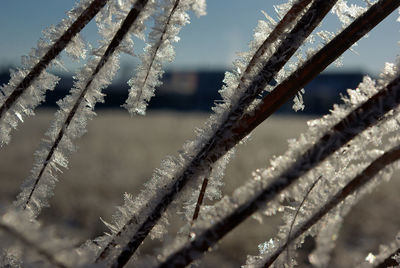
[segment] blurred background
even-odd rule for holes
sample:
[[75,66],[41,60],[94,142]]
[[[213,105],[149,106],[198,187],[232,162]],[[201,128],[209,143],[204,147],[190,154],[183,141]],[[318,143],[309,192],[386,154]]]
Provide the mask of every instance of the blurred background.
[[[176,60],[165,64],[164,84],[158,90],[157,97],[151,101],[149,109],[169,109],[173,110],[209,112],[215,100],[220,99],[217,91],[221,88],[224,72],[233,68],[232,63],[237,57],[237,53],[246,51],[258,20],[266,19],[261,11],[264,11],[277,20],[274,5],[286,2],[281,0],[264,1],[260,0],[245,1],[233,0],[228,2],[220,1],[209,1],[207,8],[207,15],[199,18],[191,13],[191,23],[183,28],[179,35],[181,39],[176,45]],[[399,15],[395,12],[370,33],[368,38],[363,38],[353,50],[345,53],[340,68],[332,66],[306,87],[305,100],[307,104],[305,110],[297,114],[325,114],[333,104],[340,100],[339,94],[343,94],[347,88],[355,88],[365,74],[376,77],[383,68],[386,61],[393,62],[398,54],[398,37],[399,29],[396,20]],[[75,3],[71,0],[60,1],[44,0],[33,1],[13,0],[3,0],[0,12],[0,61],[0,85],[9,81],[9,68],[19,67],[21,55],[27,55],[42,34],[42,30],[52,24],[56,24]],[[130,55],[121,55],[121,69],[112,85],[105,92],[107,96],[105,104],[97,107],[117,107],[125,102],[129,86],[125,83],[132,77],[139,62],[138,58]],[[85,61],[73,61],[68,57],[61,55],[65,68],[51,70],[61,76],[61,80],[54,92],[47,97],[46,105],[54,106],[56,100],[65,95],[72,86],[73,81],[72,76]],[[91,22],[82,32],[82,37],[95,48],[99,37],[95,23]],[[342,26],[333,14],[329,14],[317,31],[322,29],[336,32]],[[134,54],[138,55],[142,53],[144,41],[136,38]],[[280,112],[291,113],[291,103],[280,109]],[[362,0],[356,0],[349,3],[364,5]],[[147,24],[150,30],[153,21],[149,20]],[[322,41],[317,38],[314,47]]]
[[[61,225],[60,232],[77,237],[77,244],[102,233],[107,230],[98,218],[110,221],[114,208],[121,203],[123,192],[138,193],[144,183],[167,155],[175,155],[185,141],[193,137],[195,127],[201,127],[208,116],[215,101],[221,99],[218,92],[221,87],[225,71],[230,70],[238,52],[246,51],[257,21],[264,18],[261,9],[276,18],[273,5],[285,2],[276,0],[226,1],[208,1],[206,17],[197,18],[192,14],[191,23],[182,29],[180,36],[181,40],[176,45],[176,60],[166,65],[163,83],[150,103],[146,117],[131,117],[119,106],[125,102],[129,87],[126,82],[132,76],[139,61],[136,56],[122,55],[121,66],[118,76],[110,87],[105,90],[105,103],[97,106],[98,116],[89,123],[88,133],[76,142],[80,149],[72,156],[68,169],[59,175],[59,181],[50,209],[45,209],[41,217],[46,224]],[[305,109],[296,113],[291,109],[292,103],[287,103],[273,116],[256,129],[247,143],[238,147],[236,155],[227,168],[223,192],[228,194],[250,177],[253,170],[267,166],[271,157],[284,153],[287,147],[286,139],[296,137],[307,129],[306,121],[327,113],[334,103],[340,102],[340,95],[345,93],[348,88],[355,88],[366,74],[376,78],[386,61],[394,61],[399,52],[398,45],[399,28],[396,11],[357,45],[354,52],[345,52],[342,68],[330,67],[307,86],[304,93]],[[400,218],[396,216],[400,209],[399,186],[398,176],[362,201],[347,218],[338,240],[331,267],[350,267],[364,258],[370,251],[377,252],[379,244],[391,241],[400,227]],[[0,204],[7,204],[14,200],[21,182],[28,177],[33,161],[33,155],[51,121],[56,108],[55,102],[67,94],[73,84],[73,75],[85,61],[73,62],[63,55],[66,69],[53,69],[61,78],[55,90],[47,95],[45,103],[38,109],[37,116],[28,119],[15,131],[11,143],[0,151]],[[0,85],[7,83],[9,79],[9,69],[19,67],[21,55],[27,55],[31,47],[35,47],[42,30],[52,24],[56,24],[75,3],[70,0],[57,1],[51,0],[2,0],[0,14]],[[246,254],[256,254],[258,244],[269,240],[277,231],[280,218],[271,218],[262,224],[250,219],[225,238],[215,251],[207,256],[204,267],[236,267],[244,263]],[[92,21],[82,33],[83,38],[94,46],[99,38],[96,27]],[[341,28],[338,20],[330,14],[320,29],[335,31]],[[137,54],[141,53],[144,46],[143,40],[135,40]],[[307,253],[303,253],[302,268],[307,266]],[[313,247],[311,241],[305,252]]]

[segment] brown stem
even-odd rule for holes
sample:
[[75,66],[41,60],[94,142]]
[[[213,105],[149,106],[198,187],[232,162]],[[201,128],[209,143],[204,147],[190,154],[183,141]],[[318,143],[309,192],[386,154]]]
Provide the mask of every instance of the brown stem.
[[93,0],[93,1],[63,34],[51,47],[47,52],[40,60],[31,70],[17,86],[0,108],[0,121],[9,109],[18,99],[41,73],[45,70],[52,60],[56,58],[65,48],[69,43],[73,37],[77,35],[93,18],[104,6],[108,0]]
[[280,84],[270,93],[264,97],[261,104],[257,107],[253,113],[244,115],[233,131],[241,139],[260,124],[271,115],[285,103],[292,98],[308,83],[355,43],[372,29],[397,8],[400,4],[399,0],[381,0],[372,6],[363,14],[306,62],[297,70]]
[[[286,247],[293,241],[305,232],[318,221],[347,197],[354,192],[362,187],[368,182],[381,170],[392,163],[400,159],[400,146],[396,146],[389,151],[385,153],[380,157],[375,160],[365,169],[337,193],[322,207],[310,218],[299,227],[293,235],[289,235],[286,243],[279,247],[264,263],[264,267],[269,267],[276,259],[284,249]],[[387,267],[386,265],[381,267]]]
[[[150,213],[145,212],[145,220],[140,224],[138,229],[127,244],[122,246],[122,250],[117,259],[112,261],[116,267],[122,267],[130,258],[160,218],[162,214],[180,191],[192,177],[203,170],[207,169],[210,164],[214,163],[230,149],[235,144],[225,144],[226,138],[225,133],[230,131],[232,126],[250,104],[273,78],[290,58],[309,35],[314,30],[337,1],[338,0],[315,0],[313,4],[296,25],[280,44],[273,56],[268,60],[242,96],[235,107],[229,114],[224,122],[212,137],[193,159],[183,171],[173,178],[175,182],[162,198],[156,200],[150,199],[148,202],[153,208]],[[132,224],[136,222],[136,218],[131,218],[115,236],[110,244],[116,244],[115,240],[119,238]],[[108,257],[114,246],[107,245],[96,260],[98,262]],[[140,210],[139,215],[143,214]]]
[[25,210],[29,203],[36,188],[55,151],[68,128],[72,120],[84,98],[92,82],[101,69],[108,60],[128,32],[130,28],[136,20],[144,6],[147,4],[148,0],[138,0],[130,11],[118,30],[114,36],[95,69],[75,103],[73,107],[69,113],[52,146],[48,153],[41,169],[36,179],[28,197],[25,203],[24,208]]
[[315,167],[360,133],[369,127],[375,124],[388,112],[400,104],[400,76],[395,79],[385,88],[381,90],[367,101],[353,111],[336,125],[326,132],[324,136],[306,151],[290,166],[284,171],[269,185],[249,200],[240,205],[237,205],[235,210],[219,220],[209,228],[198,234],[195,237],[191,242],[183,246],[170,255],[159,267],[183,267],[200,256],[234,228],[274,198],[282,191],[293,183],[300,177]]
[[[177,8],[180,2],[180,0],[176,0],[172,9],[163,28],[161,36],[157,43],[153,52],[151,56],[150,64],[147,70],[146,75],[144,79],[139,88],[139,98],[138,96],[139,100],[143,92],[143,88],[146,84],[152,67],[153,65],[159,49],[164,41],[165,35],[170,24],[171,19]],[[137,104],[136,107],[137,109]]]
[[209,180],[207,177],[205,177],[202,183],[202,186],[199,194],[198,201],[197,201],[195,209],[191,223],[192,226],[194,222],[195,222],[198,217],[200,209],[201,206],[203,201],[206,190],[207,185]]
[[[253,70],[257,63],[260,59],[276,40],[282,35],[285,30],[289,28],[292,23],[298,18],[301,13],[307,6],[312,0],[300,0],[295,3],[276,26],[263,43],[257,50],[248,64],[240,79],[239,85],[237,87],[236,91],[240,93],[240,89],[244,86],[245,81]],[[204,193],[200,192],[197,204],[196,205],[196,209],[201,207],[203,198],[200,198],[200,195],[205,193],[208,181],[206,177],[202,184],[202,190],[204,188]],[[192,223],[197,219],[196,211],[193,218]],[[207,182],[204,181],[207,180]]]
[[1,229],[6,233],[10,234],[25,245],[32,249],[45,259],[48,263],[52,265],[52,267],[65,268],[67,268],[67,266],[60,262],[56,260],[54,256],[50,253],[44,249],[43,249],[28,239],[22,234],[7,225],[0,222],[0,229]]
[[308,5],[312,0],[298,0],[290,9],[285,15],[279,22],[263,43],[257,50],[248,64],[240,79],[240,83],[237,90],[242,87],[245,80],[249,75],[260,60],[260,59],[271,46],[284,32],[286,30],[292,25],[294,21],[296,21],[301,13],[305,10]]

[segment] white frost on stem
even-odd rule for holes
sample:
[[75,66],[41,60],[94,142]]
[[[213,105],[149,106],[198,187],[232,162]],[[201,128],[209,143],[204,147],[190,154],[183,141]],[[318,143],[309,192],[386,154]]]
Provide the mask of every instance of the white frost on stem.
[[[74,87],[66,97],[58,102],[60,108],[57,112],[50,128],[46,133],[40,147],[36,152],[34,166],[29,177],[22,186],[22,190],[15,203],[17,207],[28,210],[33,218],[39,214],[42,208],[48,206],[48,199],[52,196],[57,178],[57,173],[68,166],[68,159],[71,153],[76,150],[73,140],[82,136],[86,131],[87,122],[95,116],[94,108],[97,102],[104,102],[104,95],[101,91],[110,84],[119,67],[119,53],[124,49],[131,46],[132,42],[128,33],[121,41],[121,46],[116,48],[114,53],[108,57],[101,68],[95,73],[106,51],[125,18],[132,7],[132,1],[119,1],[104,7],[97,20],[99,31],[103,38],[100,43],[100,47],[92,51],[92,55],[86,65],[80,69],[75,78]],[[152,4],[148,4],[128,32],[138,35],[142,33],[144,26],[144,22],[152,10]]]
[[173,43],[180,41],[178,35],[182,27],[189,23],[190,19],[187,13],[191,8],[195,8],[196,13],[202,14],[206,11],[203,10],[205,1],[183,0],[162,0],[157,3],[156,9],[161,11],[153,14],[154,24],[150,33],[149,32],[147,43],[143,53],[140,57],[141,63],[136,69],[135,76],[127,82],[131,87],[129,91],[129,95],[124,107],[128,110],[131,115],[139,114],[144,115],[149,101],[154,95],[155,88],[162,84],[161,79],[163,72],[163,63],[167,61],[172,62],[175,57]]
[[[280,228],[279,234],[274,240],[276,247],[272,250],[258,256],[248,256],[246,264],[250,267],[259,267],[281,246],[286,242],[294,216],[302,201],[306,192],[319,176],[324,177],[309,194],[296,217],[296,226],[305,221],[347,183],[366,167],[369,163],[381,155],[388,148],[395,146],[399,143],[397,135],[399,128],[400,112],[398,108],[387,115],[382,121],[366,130],[335,153],[325,161],[302,177],[296,184],[281,193],[280,198],[273,203],[269,203],[265,211],[266,216],[272,214],[278,210],[283,212],[284,223]],[[260,178],[273,177],[277,170],[284,168],[306,148],[312,145],[325,131],[334,125],[351,111],[377,92],[377,87],[383,87],[392,79],[398,75],[398,66],[391,64],[387,64],[377,85],[371,78],[366,77],[356,90],[348,90],[348,96],[343,99],[344,105],[335,105],[331,113],[319,119],[308,122],[309,131],[301,135],[299,139],[289,141],[289,149],[285,155],[274,159],[271,163],[271,168],[264,170]],[[306,232],[296,239],[291,248],[300,247],[307,235],[316,236],[317,247],[310,257],[310,262],[319,267],[324,267],[329,261],[330,251],[334,246],[343,217],[348,213],[353,205],[366,193],[376,187],[381,180],[376,179],[352,195]],[[379,174],[386,180],[390,179],[393,169],[388,167]],[[279,265],[288,261],[283,253],[274,265]],[[387,139],[389,143],[382,147],[382,141]],[[287,198],[286,205],[280,205]]]
[[[32,48],[28,56],[23,56],[21,61],[22,67],[10,71],[12,76],[7,84],[0,87],[0,106],[3,106],[8,98],[20,83],[28,74],[32,69],[49,50],[58,39],[72,24],[84,10],[88,7],[91,2],[90,0],[81,0],[74,8],[67,13],[67,18],[63,19],[60,23],[55,26],[51,26],[44,31],[44,37],[39,39],[36,48]],[[24,117],[34,115],[34,110],[40,103],[44,101],[46,90],[53,90],[59,80],[57,76],[49,73],[44,70],[33,82],[13,105],[1,115],[0,128],[0,146],[9,143],[11,130],[17,128],[19,121],[23,122]],[[78,33],[66,47],[66,53],[75,59],[85,58],[86,54],[86,46]],[[63,67],[59,56],[50,63],[50,67],[56,65]]]

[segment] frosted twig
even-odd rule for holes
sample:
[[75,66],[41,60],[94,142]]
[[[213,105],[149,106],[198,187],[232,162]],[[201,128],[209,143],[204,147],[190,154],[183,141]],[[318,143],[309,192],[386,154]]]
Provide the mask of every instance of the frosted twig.
[[50,150],[49,151],[37,177],[34,181],[32,188],[25,202],[24,208],[25,210],[31,200],[33,194],[43,174],[55,152],[59,144],[72,120],[80,105],[84,99],[87,92],[92,82],[101,69],[111,56],[122,41],[124,37],[129,31],[130,28],[136,20],[144,6],[147,4],[148,0],[139,0],[135,2],[135,3],[111,41],[98,63],[90,78],[86,83],[85,87],[80,94],[74,105],[68,114],[62,128],[60,128],[59,132]]
[[[311,0],[298,0],[289,10],[276,26],[257,50],[249,62],[247,66],[240,79],[240,81],[237,87],[236,92],[240,92],[240,89],[244,86],[246,79],[250,79],[250,73],[252,73],[255,66],[262,56],[271,46],[275,42],[281,37],[285,30],[289,29],[292,24],[297,20],[300,14],[304,11]],[[197,219],[198,213],[202,204],[203,197],[200,195],[204,195],[207,188],[208,178],[205,178],[202,183],[202,190],[199,194],[198,202],[196,204],[196,208],[197,212],[194,213],[192,222]]]
[[[375,124],[388,112],[400,104],[400,77],[397,77],[385,87],[363,104],[357,108],[324,134],[314,145],[304,152],[295,162],[276,177],[273,182],[260,191],[256,193],[248,200],[240,204],[231,204],[235,209],[223,216],[210,227],[195,235],[191,242],[184,245],[168,256],[164,262],[158,267],[183,267],[188,264],[196,258],[198,258],[224,236],[248,217],[270,201],[282,191],[293,183],[300,177],[315,167],[333,153],[360,133],[369,127]],[[218,203],[215,208],[218,209]]]
[[277,41],[279,37],[281,37],[285,30],[289,29],[292,24],[296,21],[301,13],[305,10],[308,5],[312,0],[298,0],[290,9],[285,15],[279,22],[273,30],[268,36],[267,38],[257,50],[251,59],[242,75],[238,88],[242,87],[245,80],[252,71],[255,66],[264,53],[270,48],[273,43]]
[[18,99],[26,90],[32,83],[35,79],[39,77],[43,70],[45,70],[52,60],[56,58],[66,47],[72,39],[74,37],[83,29],[104,6],[108,0],[94,0],[82,13],[68,29],[64,33],[51,47],[48,51],[32,69],[16,87],[14,91],[12,92],[1,106],[0,109],[0,121],[8,110]]
[[320,50],[312,57],[308,60],[298,69],[281,83],[270,93],[265,96],[260,104],[255,109],[253,113],[244,115],[243,117],[233,129],[235,143],[247,135],[291,98],[308,83],[314,78],[356,42],[400,6],[400,2],[395,0],[380,0],[372,6],[363,14],[347,27],[331,41]]
[[[145,72],[144,77],[141,81],[138,77],[143,76],[141,69],[137,69],[136,75],[138,80],[134,80],[131,90],[136,92],[130,92],[128,99],[124,106],[128,109],[131,114],[135,113],[144,114],[145,108],[139,106],[147,105],[142,103],[143,101],[146,102],[142,96],[144,92],[147,85],[150,74],[153,70],[153,66],[155,62],[160,49],[167,39],[172,39],[176,35],[167,36],[167,32],[171,26],[171,20],[175,13],[181,0],[176,0],[172,7],[169,13],[166,21],[163,26],[160,37],[151,47],[147,48],[151,55],[144,55],[141,61],[146,62],[145,67]],[[144,60],[145,56],[149,56],[151,58]],[[157,31],[157,29],[154,29],[153,32]],[[138,85],[134,84],[138,83]]]
[[[304,15],[280,44],[276,51],[264,65],[245,92],[240,98],[219,128],[212,137],[204,146],[184,170],[174,177],[174,182],[161,197],[154,197],[149,199],[147,203],[152,207],[150,212],[139,211],[137,215],[144,215],[145,220],[141,221],[138,228],[131,237],[126,245],[122,245],[121,252],[116,259],[111,261],[115,265],[119,265],[123,266],[133,254],[160,218],[162,214],[192,177],[211,164],[215,162],[227,152],[233,145],[223,143],[227,139],[224,132],[230,132],[232,126],[244,111],[279,71],[301,45],[308,36],[319,24],[335,3],[338,0],[325,1],[327,0],[316,0]],[[103,250],[100,254],[96,261],[99,262],[107,258],[116,245],[116,240],[122,235],[129,230],[130,226],[137,222],[136,216],[127,221],[121,229]],[[148,205],[145,206],[144,210],[148,210]]]
[[[300,225],[293,234],[294,235],[289,234],[286,242],[274,251],[264,263],[264,267],[269,267],[276,259],[285,248],[293,241],[306,231],[313,225],[317,222],[331,210],[346,198],[357,190],[364,186],[367,183],[381,170],[387,166],[400,159],[400,145],[391,149],[375,160],[366,168],[358,175],[347,184],[326,203],[311,217],[305,222]],[[376,267],[388,267],[379,265]]]

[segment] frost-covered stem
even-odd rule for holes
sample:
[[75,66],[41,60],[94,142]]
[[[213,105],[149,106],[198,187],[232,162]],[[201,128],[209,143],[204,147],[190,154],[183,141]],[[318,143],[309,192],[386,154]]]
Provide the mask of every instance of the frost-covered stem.
[[[344,187],[337,193],[310,218],[305,222],[298,227],[294,233],[288,237],[286,243],[277,248],[273,254],[264,262],[264,267],[269,267],[276,259],[285,248],[293,241],[305,232],[316,223],[331,210],[335,207],[346,198],[357,190],[364,186],[367,183],[381,170],[387,166],[400,159],[400,144],[385,153],[374,161],[358,175],[353,179]],[[379,267],[388,267],[386,266],[376,266]]]
[[24,208],[25,210],[29,203],[36,188],[45,170],[49,164],[52,157],[60,142],[68,128],[73,118],[84,98],[93,80],[110,57],[114,52],[124,38],[124,36],[128,33],[130,28],[136,20],[144,6],[147,4],[148,0],[138,0],[130,11],[118,30],[111,41],[92,74],[68,115],[53,144],[47,155],[42,167],[34,183],[27,199],[25,203]]
[[[247,66],[241,77],[238,85],[236,91],[240,93],[240,89],[243,87],[246,80],[260,59],[271,46],[282,35],[284,31],[290,27],[295,20],[297,20],[302,11],[304,10],[311,1],[312,0],[300,0],[293,4],[293,5],[285,15],[279,22],[258,49],[252,57]],[[202,203],[203,197],[200,196],[202,195],[204,196],[207,186],[208,180],[209,179],[205,178],[202,183],[202,191],[204,186],[204,191],[199,193],[199,197],[196,206],[197,213],[194,213],[192,222],[197,219],[199,210]]]
[[35,79],[39,77],[43,70],[45,70],[52,60],[56,58],[66,47],[73,38],[85,27],[104,6],[108,0],[94,0],[82,13],[76,20],[63,34],[51,47],[48,51],[32,69],[17,86],[15,89],[0,107],[0,121],[3,117],[3,116],[8,110],[17,100],[33,82]]
[[311,1],[312,0],[300,0],[296,2],[279,22],[273,30],[268,36],[267,38],[257,50],[251,59],[241,77],[240,82],[238,88],[242,87],[244,82],[247,77],[252,71],[255,66],[259,60],[276,40],[282,35],[284,31],[290,27],[294,21],[298,19],[298,17]]
[[38,255],[42,256],[44,260],[45,260],[54,267],[65,268],[67,268],[67,266],[57,261],[52,254],[41,248],[33,242],[31,241],[22,234],[5,224],[1,222],[0,223],[0,230],[1,230],[17,239],[18,240],[24,245],[30,248],[35,251]]
[[375,124],[388,112],[400,104],[400,77],[398,77],[363,104],[350,113],[342,120],[329,130],[310,148],[297,159],[294,164],[290,166],[278,176],[274,181],[261,191],[251,197],[251,199],[236,206],[234,210],[223,217],[209,228],[198,234],[195,237],[191,242],[181,247],[168,257],[159,267],[183,267],[200,256],[234,228],[255,212],[277,196],[283,190],[289,186],[306,173],[315,167],[336,151],[341,147],[367,128]]
[[[263,68],[259,71],[255,78],[228,115],[219,128],[215,133],[188,165],[187,167],[174,178],[175,183],[171,186],[161,198],[156,200],[150,199],[149,203],[155,203],[151,212],[142,212],[146,214],[144,222],[140,223],[139,227],[128,243],[122,247],[121,253],[114,262],[115,267],[119,267],[127,262],[161,217],[163,213],[190,179],[214,163],[235,145],[223,143],[227,138],[226,133],[230,133],[231,127],[251,103],[256,98],[302,44],[304,41],[319,24],[332,7],[338,0],[316,0],[290,32],[280,44],[274,54],[263,64]],[[104,249],[100,254],[96,261],[98,262],[106,258],[109,254],[112,248],[116,246],[115,240],[125,232],[136,220],[136,218],[131,218]],[[139,211],[139,215],[143,214]]]
[[282,68],[296,51],[304,42],[311,33],[319,24],[329,11],[333,7],[337,0],[326,1],[316,0],[298,22],[291,31],[287,34],[271,57],[267,61],[263,63],[261,70],[257,73],[252,81],[233,108],[227,117],[221,128],[216,133],[217,137],[219,131],[230,127],[244,112],[248,107]]
[[395,260],[392,258],[396,255],[400,254],[400,248],[398,248],[398,249],[384,260],[383,261],[379,263],[374,265],[374,267],[379,268],[384,268],[395,267],[400,264]]
[[252,114],[247,114],[243,116],[238,125],[233,131],[238,136],[235,140],[239,141],[271,115],[285,103],[289,100],[308,83],[355,43],[395,10],[400,4],[400,0],[380,0],[359,17],[318,52],[291,75],[281,83],[270,93],[266,95]]
[[[152,52],[150,59],[150,63],[146,71],[146,74],[140,86],[138,87],[140,91],[138,99],[140,99],[143,92],[143,88],[144,88],[146,84],[156,57],[159,50],[164,41],[166,33],[167,33],[168,27],[170,27],[170,23],[171,19],[175,12],[180,2],[180,0],[176,0],[172,9],[165,24],[160,37],[158,41],[155,46],[154,50]],[[140,105],[137,101],[136,106]]]

